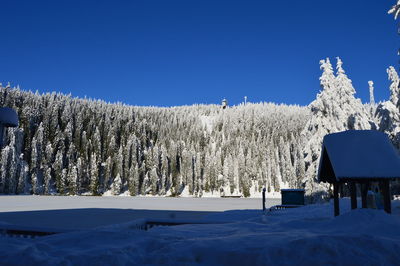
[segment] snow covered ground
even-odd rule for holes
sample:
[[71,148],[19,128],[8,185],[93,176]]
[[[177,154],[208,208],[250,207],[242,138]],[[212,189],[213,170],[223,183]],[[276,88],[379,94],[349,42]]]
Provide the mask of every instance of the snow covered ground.
[[[89,229],[95,227],[127,222],[141,218],[174,219],[199,219],[210,213],[238,209],[261,209],[262,205],[261,199],[241,198],[184,198],[162,197],[129,197],[115,196],[109,197],[77,196],[13,196],[0,196],[0,221],[15,225],[57,229],[66,229],[70,230],[81,229]],[[269,207],[280,203],[280,199],[267,199],[266,206]]]
[[202,218],[203,222],[207,221],[214,224],[188,225],[155,227],[147,231],[139,230],[138,226],[144,221],[140,219],[120,224],[32,239],[23,239],[0,236],[0,252],[1,264],[6,265],[150,265],[156,264],[177,265],[353,265],[400,265],[400,201],[392,201],[393,214],[389,215],[380,210],[362,209],[349,211],[349,199],[341,199],[341,215],[333,218],[333,207],[331,203],[310,205],[296,209],[269,212],[264,214],[259,210],[234,210],[212,213]]
[[[107,208],[130,209],[168,210],[197,211],[222,211],[236,209],[257,209],[261,208],[261,198],[215,198],[175,197],[149,197],[99,196],[46,196],[24,195],[4,195],[0,197],[0,212],[40,210],[66,209],[83,208]],[[279,197],[275,199],[267,199],[267,205],[276,205],[281,201]]]

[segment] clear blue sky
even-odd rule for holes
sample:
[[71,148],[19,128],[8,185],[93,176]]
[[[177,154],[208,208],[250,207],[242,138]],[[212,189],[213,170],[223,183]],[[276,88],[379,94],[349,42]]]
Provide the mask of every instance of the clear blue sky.
[[358,95],[364,102],[369,100],[367,80],[374,80],[377,100],[387,99],[389,95],[386,68],[390,65],[398,66],[397,51],[399,44],[395,20],[386,11],[394,4],[395,0],[340,0],[234,1],[201,0],[119,1],[33,1],[1,0],[0,47],[0,80],[4,85],[7,81],[24,89],[42,92],[53,91],[70,93],[74,96],[97,98],[113,102],[118,101],[135,105],[171,106],[198,103],[219,103],[224,96],[233,104],[240,103],[246,94],[252,102],[267,101],[282,103],[306,105],[314,99],[319,89],[319,59],[340,56],[344,62],[344,67],[355,87]]

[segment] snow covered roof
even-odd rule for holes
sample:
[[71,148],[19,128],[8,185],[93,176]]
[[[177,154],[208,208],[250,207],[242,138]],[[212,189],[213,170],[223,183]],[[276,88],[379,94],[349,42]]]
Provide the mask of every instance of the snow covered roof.
[[329,134],[324,137],[321,157],[318,172],[318,179],[319,181],[332,183],[336,181],[344,181],[347,179],[363,179],[400,178],[400,157],[390,141],[387,135],[379,131],[367,130],[350,130],[344,132]]
[[18,125],[18,116],[16,112],[16,111],[11,108],[7,107],[4,107],[0,108],[0,124],[1,124],[6,127],[17,127]]

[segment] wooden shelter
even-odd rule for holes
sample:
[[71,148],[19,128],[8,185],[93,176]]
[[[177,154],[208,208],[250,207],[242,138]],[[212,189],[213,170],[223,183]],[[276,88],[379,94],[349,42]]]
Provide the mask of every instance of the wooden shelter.
[[18,127],[18,116],[16,112],[16,111],[11,108],[7,107],[1,107],[0,110],[0,149],[3,145],[3,137],[5,133],[5,128],[10,127]]
[[387,213],[391,213],[390,180],[400,178],[400,157],[390,141],[387,135],[379,131],[367,130],[350,130],[337,133],[329,134],[324,137],[321,154],[318,172],[318,178],[319,182],[327,182],[334,185],[334,216],[339,215],[339,185],[346,183],[350,185],[351,203],[351,209],[357,208],[356,187],[357,183],[361,185],[362,208],[367,208],[367,199],[368,187],[371,182],[378,182],[383,196],[384,209]]

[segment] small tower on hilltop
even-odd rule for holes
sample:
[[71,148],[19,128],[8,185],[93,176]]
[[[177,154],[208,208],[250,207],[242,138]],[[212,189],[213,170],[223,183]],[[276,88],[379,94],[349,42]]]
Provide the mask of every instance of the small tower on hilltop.
[[247,96],[244,96],[244,105],[248,104],[247,103]]
[[222,109],[226,109],[228,106],[228,101],[224,98],[222,101]]

